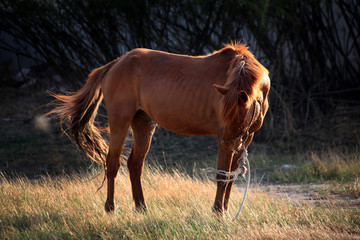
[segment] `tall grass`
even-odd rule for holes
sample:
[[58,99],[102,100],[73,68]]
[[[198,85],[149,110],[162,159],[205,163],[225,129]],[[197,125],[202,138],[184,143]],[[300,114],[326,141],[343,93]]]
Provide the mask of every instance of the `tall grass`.
[[10,180],[2,177],[0,181],[0,239],[159,239],[286,239],[290,236],[295,239],[350,239],[360,238],[360,230],[359,209],[340,206],[330,203],[319,205],[303,202],[294,203],[288,200],[281,199],[255,187],[250,190],[246,204],[240,216],[235,222],[231,221],[241,201],[241,194],[235,188],[232,196],[230,210],[223,218],[216,217],[211,211],[215,190],[215,184],[191,178],[178,172],[168,173],[152,168],[146,168],[144,176],[144,189],[148,207],[148,211],[142,214],[135,212],[130,188],[130,184],[127,171],[122,171],[117,179],[116,198],[117,211],[113,214],[106,214],[103,209],[106,194],[105,187],[96,193],[98,187],[101,180],[88,180],[90,175],[77,176],[77,175],[55,178],[46,177],[36,180],[21,178]]

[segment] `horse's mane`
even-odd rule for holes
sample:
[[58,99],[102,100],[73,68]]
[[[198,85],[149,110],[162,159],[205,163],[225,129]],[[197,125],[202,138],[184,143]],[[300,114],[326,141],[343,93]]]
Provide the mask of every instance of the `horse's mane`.
[[245,44],[233,42],[235,43],[228,44],[222,49],[218,51],[220,54],[229,52],[233,53],[233,57],[230,63],[227,73],[227,80],[224,86],[228,91],[223,97],[220,107],[221,118],[223,125],[227,125],[230,123],[235,121],[239,116],[240,111],[239,96],[240,91],[245,91],[248,95],[250,100],[248,104],[252,103],[259,89],[257,86],[263,76],[264,72],[268,73],[267,69],[258,62]]

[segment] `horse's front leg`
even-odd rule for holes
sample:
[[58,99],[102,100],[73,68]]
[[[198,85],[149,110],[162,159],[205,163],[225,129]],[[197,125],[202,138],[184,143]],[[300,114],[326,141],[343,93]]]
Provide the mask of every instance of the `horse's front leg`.
[[[233,156],[233,152],[223,150],[220,143],[218,145],[218,159],[217,166],[218,170],[223,170],[229,172],[231,165]],[[213,206],[213,211],[221,215],[223,211],[224,200],[224,196],[226,188],[228,184],[227,182],[219,181],[217,183],[217,188],[214,205]],[[229,178],[218,174],[216,177],[218,179],[227,179]]]

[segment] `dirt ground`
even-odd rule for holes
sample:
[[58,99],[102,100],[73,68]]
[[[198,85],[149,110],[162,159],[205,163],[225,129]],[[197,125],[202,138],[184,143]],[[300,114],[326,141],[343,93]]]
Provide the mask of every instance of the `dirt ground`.
[[329,184],[292,184],[288,185],[263,185],[259,187],[268,192],[271,196],[275,196],[283,199],[287,199],[293,202],[304,202],[304,201],[315,204],[320,205],[328,204],[342,206],[346,208],[360,208],[360,196],[348,195],[339,193],[335,190],[333,185]]

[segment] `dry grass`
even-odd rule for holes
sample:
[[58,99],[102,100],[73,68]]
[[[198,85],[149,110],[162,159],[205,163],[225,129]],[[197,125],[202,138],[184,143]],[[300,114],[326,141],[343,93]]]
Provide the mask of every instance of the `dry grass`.
[[3,177],[0,181],[0,239],[155,239],[290,239],[356,239],[360,239],[360,210],[356,208],[349,208],[328,203],[319,205],[304,202],[296,203],[269,195],[266,191],[253,187],[249,193],[248,198],[242,213],[237,221],[230,222],[240,204],[242,195],[236,190],[232,196],[231,209],[221,220],[215,217],[211,211],[215,190],[215,184],[206,181],[194,180],[185,175],[178,173],[169,174],[157,169],[146,169],[144,177],[144,189],[148,207],[148,213],[140,214],[133,211],[134,206],[131,195],[128,174],[125,170],[117,179],[116,199],[117,207],[115,214],[108,215],[104,212],[103,207],[106,191],[105,187],[95,194],[96,190],[99,185],[100,179],[88,181],[89,175],[52,178],[45,177],[39,180],[30,180],[23,178],[8,180]]

